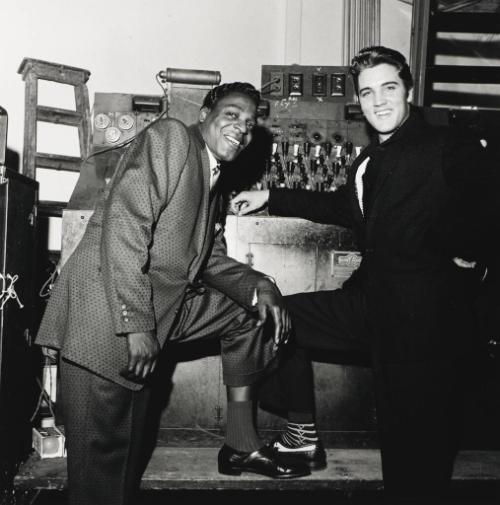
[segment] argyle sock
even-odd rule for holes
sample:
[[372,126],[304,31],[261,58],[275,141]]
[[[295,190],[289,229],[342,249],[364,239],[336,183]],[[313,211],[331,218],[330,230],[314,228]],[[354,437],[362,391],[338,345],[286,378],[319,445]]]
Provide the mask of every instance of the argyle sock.
[[252,452],[260,448],[264,445],[256,431],[253,420],[253,401],[230,401],[227,405],[227,426],[225,443],[234,449],[245,452]]

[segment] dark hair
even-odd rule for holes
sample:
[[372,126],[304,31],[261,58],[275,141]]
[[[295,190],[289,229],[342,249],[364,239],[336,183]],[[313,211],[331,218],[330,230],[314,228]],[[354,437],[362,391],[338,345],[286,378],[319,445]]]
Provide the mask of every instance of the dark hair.
[[350,73],[352,75],[356,94],[359,94],[359,76],[362,70],[373,67],[385,63],[394,66],[398,71],[398,75],[402,80],[408,92],[414,86],[413,78],[408,64],[404,56],[399,51],[382,46],[370,46],[360,50],[358,54],[351,60]]
[[261,98],[260,92],[250,83],[242,82],[234,82],[230,83],[225,83],[215,87],[207,93],[201,107],[211,109],[216,105],[218,101],[228,95],[235,93],[246,95],[255,103],[255,107],[258,108]]

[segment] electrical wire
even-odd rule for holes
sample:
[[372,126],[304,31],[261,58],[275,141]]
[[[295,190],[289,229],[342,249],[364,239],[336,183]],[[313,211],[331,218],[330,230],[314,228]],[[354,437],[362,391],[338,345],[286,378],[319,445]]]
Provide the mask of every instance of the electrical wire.
[[211,432],[208,430],[202,427],[198,424],[196,422],[195,429],[210,436],[217,439],[223,439],[226,437]]
[[[39,378],[37,376],[36,381],[40,388],[40,393],[38,399],[37,404],[33,413],[30,419],[30,422],[33,422],[41,407],[44,398],[49,408],[50,415],[55,419],[55,413],[53,408],[52,401],[49,395],[43,386]],[[50,375],[49,386],[52,389],[52,375]]]
[[261,86],[260,91],[261,92],[262,92],[267,88],[273,84],[278,82],[281,80],[278,78],[276,78],[269,81]]
[[34,494],[30,500],[29,504],[27,505],[32,505],[34,504],[41,493],[42,491],[42,489],[37,489]]
[[50,274],[48,278],[44,283],[40,289],[39,294],[40,297],[43,298],[49,297],[54,284],[58,276],[59,263],[54,266],[54,269]]

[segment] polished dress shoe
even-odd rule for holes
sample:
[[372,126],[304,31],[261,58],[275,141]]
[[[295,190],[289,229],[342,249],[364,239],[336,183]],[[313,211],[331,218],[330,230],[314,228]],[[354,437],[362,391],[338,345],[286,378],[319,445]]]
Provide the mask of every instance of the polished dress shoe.
[[285,443],[280,434],[279,436],[273,439],[268,445],[280,458],[283,461],[288,464],[304,464],[312,470],[320,470],[326,468],[327,464],[326,457],[326,453],[322,443],[319,439],[313,443],[293,447]]
[[239,475],[243,472],[250,472],[278,479],[290,479],[305,476],[310,474],[309,468],[305,465],[301,463],[288,464],[281,460],[280,456],[274,452],[267,445],[253,452],[244,452],[238,451],[225,444],[220,450],[218,456],[218,469],[219,473],[227,475]]

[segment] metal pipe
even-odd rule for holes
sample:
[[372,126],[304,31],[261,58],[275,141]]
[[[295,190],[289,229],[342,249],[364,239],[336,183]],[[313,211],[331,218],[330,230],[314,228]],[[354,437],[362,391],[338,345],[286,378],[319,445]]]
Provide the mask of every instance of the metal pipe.
[[164,71],[160,71],[159,76],[164,82],[179,83],[203,85],[218,85],[221,80],[221,75],[219,71],[195,70],[190,69],[168,68]]
[[5,165],[7,145],[7,138],[8,118],[7,111],[0,106],[0,167]]

